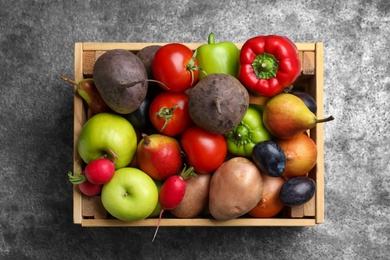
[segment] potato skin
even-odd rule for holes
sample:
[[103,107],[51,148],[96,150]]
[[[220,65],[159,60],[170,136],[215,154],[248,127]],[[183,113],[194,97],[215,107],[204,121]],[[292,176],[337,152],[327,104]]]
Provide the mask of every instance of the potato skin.
[[116,112],[122,114],[127,114],[135,111],[146,97],[148,87],[147,74],[145,67],[141,60],[133,53],[129,51],[120,49],[116,49],[108,51],[99,57],[94,64],[93,75],[94,81],[97,88],[102,97],[109,107]]
[[216,220],[228,220],[236,218],[245,214],[257,205],[261,198],[263,190],[263,181],[259,171],[253,162],[246,158],[242,157],[235,157],[223,163],[213,174],[210,183],[209,206],[210,213]]
[[209,174],[198,174],[196,178],[191,176],[185,180],[186,184],[186,191],[183,199],[181,203],[177,207],[170,211],[170,213],[179,218],[192,218],[198,215],[200,215],[205,208],[208,202],[209,195],[209,191],[211,175]]
[[243,118],[249,106],[249,94],[245,87],[233,76],[226,74],[210,74],[198,82],[195,86],[191,88],[188,95],[189,113],[191,118],[195,124],[212,133],[217,134],[226,134],[236,126]]

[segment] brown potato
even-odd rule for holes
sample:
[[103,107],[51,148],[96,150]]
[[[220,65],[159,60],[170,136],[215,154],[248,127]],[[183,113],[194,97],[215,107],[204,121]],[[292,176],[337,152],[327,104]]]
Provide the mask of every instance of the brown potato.
[[177,207],[169,211],[175,216],[181,218],[192,218],[202,213],[206,206],[208,202],[209,194],[209,190],[211,175],[209,174],[198,174],[196,178],[192,176],[185,180],[186,184],[186,191],[183,199]]
[[221,165],[213,174],[210,183],[209,206],[210,213],[216,220],[229,220],[241,216],[245,214],[255,207],[261,198],[263,190],[263,183],[261,175],[255,164],[247,158],[239,157],[234,157]]

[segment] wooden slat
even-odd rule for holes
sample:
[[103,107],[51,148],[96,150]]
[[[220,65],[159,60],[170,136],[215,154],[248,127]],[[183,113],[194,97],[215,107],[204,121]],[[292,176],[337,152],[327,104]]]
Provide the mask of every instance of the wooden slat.
[[[94,64],[98,57],[99,57],[108,50],[120,48],[136,52],[140,49],[152,44],[163,45],[168,43],[84,43],[83,47],[84,49],[83,62],[83,74],[87,77],[92,77]],[[301,62],[302,72],[303,75],[309,75],[311,76],[315,74],[315,60],[314,51],[311,51],[313,44],[297,44],[299,50],[299,57]],[[204,43],[185,43],[189,48],[195,49]],[[238,42],[237,47],[241,48],[242,44]]]
[[[316,142],[318,154],[317,153],[316,174],[316,180],[315,178],[317,188],[316,193],[316,212],[315,216],[316,220],[316,223],[324,223],[324,171],[325,173],[324,164],[324,128],[323,124],[317,124],[316,128]],[[317,118],[324,118],[324,105],[323,101],[324,89],[324,52],[322,43],[316,43],[316,64],[315,62],[316,70],[315,80],[316,90],[316,94],[315,98],[317,105]]]
[[[315,219],[307,219],[267,218],[262,219],[248,218],[239,218],[231,220],[225,221],[219,221],[214,219],[204,218],[178,219],[168,218],[163,217],[160,224],[162,226],[196,226],[219,227],[249,226],[315,226]],[[157,217],[152,219],[146,219],[133,222],[126,222],[115,219],[83,219],[82,226],[87,227],[129,227],[133,226],[135,227],[140,226],[145,227],[149,226],[153,227],[157,226],[158,221]]]
[[101,197],[99,196],[88,197],[86,196],[82,196],[82,216],[86,218],[103,219],[107,219],[107,212],[104,207],[101,201]]
[[302,74],[305,75],[314,75],[315,73],[315,52],[313,51],[305,51],[303,52],[302,53],[302,58],[301,62],[302,66]]
[[[147,46],[152,45],[165,45],[169,43],[165,42],[145,43],[134,42],[132,43],[123,43],[115,42],[117,43],[107,42],[86,42],[82,44],[85,51],[92,50],[92,51],[99,50],[105,51],[113,49],[118,48],[124,49],[132,51],[137,51]],[[315,51],[315,43],[295,43],[295,44],[299,50],[304,51]],[[193,43],[189,43],[181,42],[184,44],[188,46],[193,49],[197,48],[201,45],[207,43],[205,42]],[[243,43],[236,43],[237,47],[240,48],[242,47]]]
[[305,217],[314,217],[316,213],[316,197],[314,194],[314,197],[309,201],[303,205],[303,213]]
[[92,75],[93,73],[93,67],[96,60],[95,57],[95,51],[84,51],[83,54],[83,74],[88,75]]
[[[73,171],[76,172],[81,168],[81,159],[78,153],[77,146],[78,136],[80,135],[81,129],[83,125],[86,120],[86,116],[84,112],[83,102],[80,96],[76,94],[76,85],[74,88],[75,93],[74,98],[74,141],[73,145],[74,161]],[[82,71],[83,67],[83,57],[82,43],[75,43],[74,64],[74,79],[77,83],[83,79],[83,75]],[[82,200],[81,194],[78,188],[74,184],[73,191],[73,219],[74,223],[81,224],[82,216]]]

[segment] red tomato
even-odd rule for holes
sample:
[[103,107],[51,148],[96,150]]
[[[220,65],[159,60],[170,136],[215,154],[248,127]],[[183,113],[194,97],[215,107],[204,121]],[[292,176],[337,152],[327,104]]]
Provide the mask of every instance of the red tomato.
[[164,89],[171,92],[183,92],[193,86],[198,79],[199,72],[198,69],[198,62],[194,53],[191,49],[184,45],[179,43],[171,43],[161,47],[155,54],[152,65],[152,71],[154,79],[159,82],[159,85]]
[[227,152],[227,147],[225,139],[223,135],[215,134],[209,132],[195,125],[190,127],[184,131],[181,137],[181,144],[182,148],[186,154],[188,162],[194,168],[197,173],[210,173],[217,169],[223,162],[226,156]]
[[183,93],[173,93],[164,91],[156,96],[153,100],[150,106],[149,111],[149,118],[153,125],[159,132],[168,136],[175,136],[180,134],[190,126],[193,124],[188,111],[188,98],[187,94]]

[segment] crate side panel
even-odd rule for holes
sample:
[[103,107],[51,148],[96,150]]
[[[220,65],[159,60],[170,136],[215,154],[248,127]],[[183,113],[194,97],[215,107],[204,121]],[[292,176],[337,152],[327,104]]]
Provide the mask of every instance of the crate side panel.
[[[324,223],[324,128],[323,124],[318,124],[316,127],[316,141],[318,152],[317,163],[316,186],[317,184],[316,199],[316,223]],[[324,117],[324,105],[323,101],[324,89],[323,85],[324,83],[324,58],[323,43],[316,43],[316,74],[315,78],[316,90],[317,114],[318,119]]]
[[[74,86],[74,141],[73,146],[74,160],[73,171],[76,172],[81,168],[81,159],[78,153],[77,148],[77,144],[78,136],[80,135],[81,129],[86,119],[86,115],[84,111],[84,103],[81,97],[77,93],[77,86]],[[74,51],[74,79],[77,83],[83,79],[82,70],[83,64],[82,53],[83,55],[82,43],[76,43]],[[82,201],[81,194],[75,184],[73,190],[73,221],[77,224],[81,224],[82,216]]]

